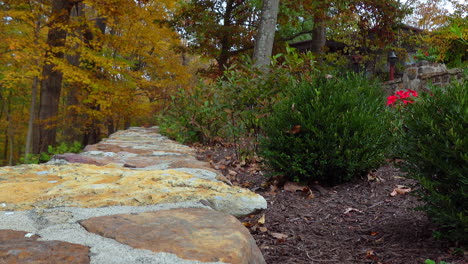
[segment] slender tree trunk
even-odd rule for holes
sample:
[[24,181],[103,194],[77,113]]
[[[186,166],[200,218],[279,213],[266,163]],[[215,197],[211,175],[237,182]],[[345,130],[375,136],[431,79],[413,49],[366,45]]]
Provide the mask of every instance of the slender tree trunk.
[[[31,91],[31,101],[29,113],[28,128],[25,146],[25,153],[24,158],[26,163],[28,161],[28,157],[31,152],[31,146],[33,145],[34,131],[34,122],[37,116],[36,108],[39,80],[39,76],[34,76]],[[39,37],[41,26],[40,21],[37,21],[34,33],[34,43],[36,47],[38,44]],[[39,68],[39,60],[34,61]]]
[[9,142],[8,131],[8,125],[5,129],[4,133],[5,143],[4,141],[3,152],[3,161],[2,159],[3,164],[5,164],[7,163],[8,151]]
[[322,54],[324,53],[324,49],[326,42],[326,30],[324,21],[325,15],[325,10],[321,10],[315,15],[314,20],[314,26],[312,30],[312,39],[310,48],[311,52],[315,53],[316,54]]
[[260,67],[265,69],[270,63],[270,58],[272,54],[273,47],[276,28],[277,18],[279,7],[279,0],[264,0],[263,3],[261,18],[258,31],[254,49],[254,53],[253,58],[255,66]]
[[49,145],[56,145],[56,128],[61,90],[63,74],[60,70],[56,69],[56,65],[52,59],[64,59],[64,52],[56,50],[65,47],[67,33],[63,26],[69,21],[71,9],[78,1],[76,0],[52,0],[52,12],[50,24],[50,28],[48,33],[47,42],[49,49],[46,54],[46,61],[43,67],[42,73],[41,90],[40,95],[38,141],[34,145],[34,153],[46,152]]
[[[8,154],[9,152],[8,159],[8,165],[11,166],[13,165],[14,153],[14,131],[13,124],[11,120],[11,112],[9,112],[7,115],[8,129],[7,135],[8,134],[9,149]],[[8,110],[10,111],[12,110]]]
[[34,121],[36,117],[36,103],[39,80],[39,79],[36,75],[33,80],[32,89],[31,100],[29,117],[28,124],[28,128],[25,146],[25,155],[24,157],[26,162],[28,161],[28,157],[30,153],[30,149],[32,145],[33,135]]
[[13,145],[14,133],[13,127],[14,125],[11,116],[11,99],[12,95],[9,91],[6,101],[5,109],[6,111],[6,118],[7,124],[5,136],[6,138],[5,151],[4,155],[8,165],[13,165],[13,154],[14,148],[13,150],[14,143]]

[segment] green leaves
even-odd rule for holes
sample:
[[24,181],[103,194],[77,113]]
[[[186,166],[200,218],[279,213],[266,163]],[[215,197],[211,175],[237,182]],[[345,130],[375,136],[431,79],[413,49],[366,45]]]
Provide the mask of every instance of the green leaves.
[[[271,116],[264,122],[266,135],[261,145],[262,155],[271,169],[284,175],[291,180],[310,181],[319,181],[320,183],[332,185],[348,181],[365,173],[381,164],[391,139],[388,133],[388,116],[385,112],[381,88],[368,81],[363,76],[347,75],[341,78],[327,79],[323,77],[308,82],[302,81],[297,84],[291,83],[288,90],[293,91],[291,97],[281,101],[275,108]],[[294,133],[289,132],[292,126],[300,126],[300,133]],[[294,105],[294,111],[291,111],[291,105]]]
[[445,88],[432,87],[430,93],[422,93],[420,101],[408,106],[408,114],[404,116],[403,121],[404,125],[400,132],[401,139],[400,144],[401,151],[400,155],[403,159],[402,168],[408,172],[408,176],[416,179],[420,182],[422,189],[416,194],[426,203],[422,208],[440,228],[440,236],[447,239],[464,243],[468,242],[465,235],[468,230],[468,140],[466,136],[468,129],[468,116],[466,95],[468,91],[468,86],[466,82],[453,84]]

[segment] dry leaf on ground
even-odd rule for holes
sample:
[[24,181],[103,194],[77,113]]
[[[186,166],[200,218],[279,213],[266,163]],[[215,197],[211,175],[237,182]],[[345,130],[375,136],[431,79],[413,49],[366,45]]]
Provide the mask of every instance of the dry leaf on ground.
[[360,210],[355,208],[352,208],[350,207],[346,209],[343,213],[343,214],[347,214],[353,211],[361,213],[364,213]]
[[299,191],[304,192],[309,187],[293,182],[286,182],[284,185],[283,189],[286,191],[294,192]]
[[311,189],[307,186],[303,185],[293,182],[286,182],[283,187],[284,190],[287,191],[291,192],[295,192],[299,191],[304,193],[307,197],[307,198],[312,199],[315,197]]
[[368,181],[372,181],[381,182],[384,180],[382,179],[376,174],[376,170],[374,170],[370,171],[367,175],[367,177]]
[[265,214],[263,214],[257,222],[262,225],[266,224],[265,223]]
[[392,192],[391,191],[390,196],[394,197],[395,196],[398,194],[403,195],[409,192],[411,192],[411,188],[406,186],[400,185],[396,185],[396,189],[395,187]]
[[271,231],[270,235],[275,238],[279,240],[282,240],[283,241],[287,239],[288,235],[280,233],[272,232]]

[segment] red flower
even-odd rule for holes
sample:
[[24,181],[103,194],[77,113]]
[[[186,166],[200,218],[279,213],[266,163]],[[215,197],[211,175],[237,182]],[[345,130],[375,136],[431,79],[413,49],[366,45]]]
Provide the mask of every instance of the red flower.
[[410,103],[414,103],[414,100],[410,97],[417,97],[418,95],[417,91],[409,89],[405,90],[407,91],[399,90],[401,91],[396,91],[395,95],[388,96],[386,105],[389,106],[393,106],[397,101],[401,101],[404,105],[406,105]]
[[429,53],[427,52],[423,53],[426,55],[424,56],[429,56]]
[[389,106],[392,105],[397,101],[398,97],[399,96],[392,95],[390,96],[388,96],[387,99],[387,104],[385,105]]
[[418,95],[417,91],[409,89],[408,90],[408,91],[412,96],[417,97],[418,97]]

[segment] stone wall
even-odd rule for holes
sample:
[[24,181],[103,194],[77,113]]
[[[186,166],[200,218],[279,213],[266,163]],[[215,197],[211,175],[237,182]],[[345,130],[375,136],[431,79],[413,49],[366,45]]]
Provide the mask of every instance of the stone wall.
[[422,61],[408,66],[405,70],[402,78],[400,78],[384,83],[385,90],[389,94],[393,94],[395,91],[405,89],[411,89],[415,90],[426,89],[430,84],[440,86],[448,85],[453,80],[463,80],[463,71],[457,68],[451,69],[447,69],[445,65],[426,61]]

